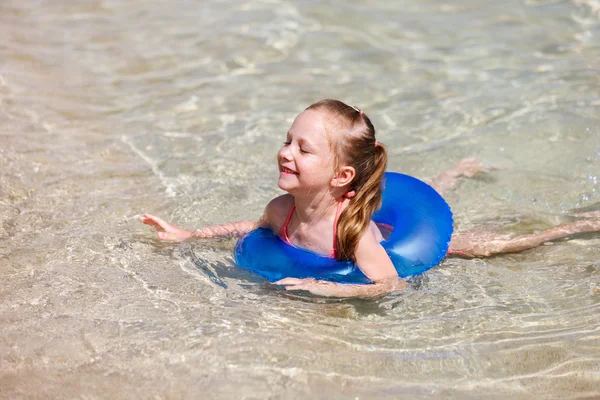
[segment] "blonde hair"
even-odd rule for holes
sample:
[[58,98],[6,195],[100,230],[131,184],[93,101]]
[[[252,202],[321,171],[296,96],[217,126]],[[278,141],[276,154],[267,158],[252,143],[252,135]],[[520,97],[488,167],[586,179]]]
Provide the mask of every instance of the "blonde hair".
[[381,206],[382,192],[382,182],[387,162],[387,149],[375,139],[375,129],[369,118],[361,110],[337,100],[325,99],[311,105],[306,110],[325,111],[332,119],[333,124],[328,122],[327,126],[336,130],[335,138],[330,139],[337,169],[341,163],[351,166],[355,169],[355,176],[350,185],[349,191],[354,191],[355,195],[351,198],[348,206],[341,214],[338,220],[336,241],[337,249],[336,259],[341,260],[350,259],[355,260],[355,251],[360,240],[369,226],[373,213]]

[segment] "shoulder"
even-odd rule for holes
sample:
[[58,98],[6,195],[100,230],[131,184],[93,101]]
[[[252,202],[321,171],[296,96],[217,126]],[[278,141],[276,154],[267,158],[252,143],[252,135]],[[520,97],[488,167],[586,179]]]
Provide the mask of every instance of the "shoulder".
[[371,221],[368,229],[372,234],[377,242],[379,243],[384,240],[384,238],[382,232],[375,222]]
[[294,198],[289,194],[285,194],[275,198],[269,202],[265,209],[264,217],[272,231],[277,232],[281,229],[290,210],[294,203]]
[[284,208],[288,208],[292,206],[294,202],[294,199],[292,195],[288,194],[284,194],[273,199],[268,203],[267,208],[277,209],[282,207]]

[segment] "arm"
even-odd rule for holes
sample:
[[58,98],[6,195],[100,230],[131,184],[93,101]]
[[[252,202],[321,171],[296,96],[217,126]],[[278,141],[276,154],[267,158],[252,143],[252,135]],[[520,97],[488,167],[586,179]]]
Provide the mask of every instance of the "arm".
[[272,200],[267,206],[261,218],[257,221],[248,220],[237,222],[205,227],[194,231],[189,231],[170,224],[158,217],[146,214],[139,218],[141,222],[155,228],[159,239],[169,241],[182,241],[192,237],[204,238],[221,237],[230,237],[241,236],[250,231],[259,227],[263,227],[278,231],[283,223],[287,211],[293,202],[293,198],[289,195],[283,195]]
[[287,291],[300,290],[304,290],[319,296],[347,298],[352,297],[356,297],[371,298],[383,296],[394,291],[403,290],[406,288],[406,282],[399,277],[395,277],[369,284],[342,284],[333,282],[316,280],[312,278],[299,279],[297,278],[285,278],[273,283],[277,285],[283,285]]
[[343,284],[312,279],[285,278],[274,283],[285,286],[285,290],[304,290],[316,295],[336,297],[376,297],[385,295],[393,291],[406,289],[406,282],[399,277],[393,264],[382,246],[375,238],[371,230],[368,230],[360,241],[355,252],[356,263],[365,276],[374,282],[373,284]]
[[257,221],[246,220],[238,222],[211,226],[198,229],[190,234],[193,237],[203,238],[220,237],[239,237],[261,226],[261,220]]
[[141,222],[155,228],[157,232],[157,237],[162,240],[171,241],[182,241],[192,237],[204,238],[219,237],[240,236],[264,224],[263,217],[257,222],[248,220],[220,225],[211,226],[202,228],[195,231],[189,231],[170,224],[159,218],[145,213],[140,219]]

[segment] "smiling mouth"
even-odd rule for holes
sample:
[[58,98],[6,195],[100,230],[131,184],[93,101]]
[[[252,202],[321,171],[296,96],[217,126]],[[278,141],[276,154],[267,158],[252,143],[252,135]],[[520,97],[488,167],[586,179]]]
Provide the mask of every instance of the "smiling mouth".
[[290,169],[283,166],[281,166],[280,170],[285,173],[297,175],[298,173]]

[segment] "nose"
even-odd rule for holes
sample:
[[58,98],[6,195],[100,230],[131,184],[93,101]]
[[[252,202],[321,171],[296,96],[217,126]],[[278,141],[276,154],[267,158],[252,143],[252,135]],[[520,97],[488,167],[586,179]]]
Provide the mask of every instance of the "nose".
[[278,154],[278,158],[281,159],[288,161],[292,160],[291,159],[291,152],[289,148],[289,146],[284,146],[279,150]]

